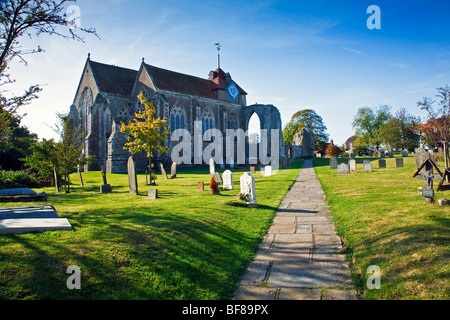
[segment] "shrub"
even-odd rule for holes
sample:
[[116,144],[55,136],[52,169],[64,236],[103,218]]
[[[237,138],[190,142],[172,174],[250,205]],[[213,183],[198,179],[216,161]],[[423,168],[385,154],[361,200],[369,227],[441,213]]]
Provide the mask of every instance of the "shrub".
[[325,152],[327,156],[332,157],[338,157],[341,152],[340,148],[338,146],[334,145],[329,145],[326,150]]
[[38,187],[39,183],[35,176],[24,171],[15,171],[7,170],[9,171],[1,170],[0,173],[0,189],[18,188],[29,187]]

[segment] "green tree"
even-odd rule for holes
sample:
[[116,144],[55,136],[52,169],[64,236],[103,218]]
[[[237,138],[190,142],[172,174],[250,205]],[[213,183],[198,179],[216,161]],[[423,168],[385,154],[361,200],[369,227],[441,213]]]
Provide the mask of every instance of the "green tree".
[[78,165],[84,165],[88,163],[92,160],[93,156],[85,157],[83,154],[83,137],[80,126],[75,127],[73,117],[68,115],[58,114],[58,116],[60,123],[57,127],[57,131],[60,136],[60,141],[56,144],[55,156],[58,170],[60,175],[64,177],[65,187],[66,192],[70,192],[70,175]]
[[124,133],[128,134],[127,141],[124,148],[129,150],[133,154],[143,151],[147,153],[150,163],[153,152],[157,152],[161,153],[170,151],[170,149],[161,145],[165,142],[165,137],[170,133],[166,124],[166,120],[154,117],[156,112],[153,104],[148,101],[141,92],[138,96],[141,103],[145,106],[144,110],[140,110],[135,113],[135,119],[128,124],[122,123],[120,131]]
[[311,134],[316,142],[316,148],[324,143],[328,141],[329,136],[326,132],[327,129],[323,122],[323,119],[313,110],[309,109],[305,109],[297,112],[293,115],[290,121],[286,125],[283,129],[283,137],[286,144],[292,144],[293,136],[300,131],[304,127],[310,130]]
[[52,180],[54,176],[54,167],[58,166],[56,153],[57,147],[57,143],[53,139],[47,140],[42,138],[42,141],[38,141],[34,143],[31,147],[31,154],[25,158],[25,166],[31,170],[36,172],[39,177],[45,180]]
[[380,135],[381,141],[390,147],[399,150],[405,150],[413,151],[419,144],[420,136],[416,132],[418,124],[420,124],[420,119],[408,113],[406,109],[402,108],[397,112],[395,116],[385,123],[381,125],[380,130]]
[[353,129],[356,129],[354,134],[358,137],[355,141],[355,145],[362,147],[375,147],[378,154],[379,148],[382,141],[380,134],[380,127],[391,119],[390,107],[384,105],[377,108],[373,109],[369,107],[363,107],[359,108],[357,113],[352,123]]

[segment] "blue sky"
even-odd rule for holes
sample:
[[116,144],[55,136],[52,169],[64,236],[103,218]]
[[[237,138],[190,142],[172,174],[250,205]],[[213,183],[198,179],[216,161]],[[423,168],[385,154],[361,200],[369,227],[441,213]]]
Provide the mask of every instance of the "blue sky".
[[[84,43],[67,41],[53,36],[42,36],[21,41],[25,47],[40,45],[46,52],[27,57],[28,67],[15,63],[10,70],[17,82],[12,89],[19,93],[34,82],[44,86],[39,99],[20,110],[28,114],[22,122],[43,139],[57,136],[50,127],[56,122],[55,112],[69,112],[88,52],[92,60],[134,69],[139,68],[142,57],[150,64],[171,70],[206,78],[209,72],[217,67],[217,52],[213,43],[222,42],[221,67],[232,75],[233,79],[246,90],[248,103],[274,104],[280,111],[284,125],[296,111],[308,108],[315,110],[323,119],[331,138],[340,145],[354,133],[351,123],[359,107],[385,105],[391,106],[393,113],[404,107],[417,116],[425,116],[415,105],[424,96],[435,96],[437,87],[450,84],[450,24],[447,17],[450,10],[450,1],[340,0],[268,1],[170,0],[95,1],[81,0],[76,3],[81,10],[81,26],[95,28],[101,39],[87,35]],[[370,30],[365,23],[370,16],[366,11],[370,5],[377,5],[381,11],[381,30]]]

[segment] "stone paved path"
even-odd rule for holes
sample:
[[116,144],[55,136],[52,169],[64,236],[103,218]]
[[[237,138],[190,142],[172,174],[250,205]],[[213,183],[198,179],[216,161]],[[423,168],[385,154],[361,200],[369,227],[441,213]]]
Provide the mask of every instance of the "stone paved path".
[[283,200],[274,219],[273,224],[257,251],[253,261],[249,264],[246,272],[240,280],[238,289],[233,299],[240,300],[325,300],[336,299],[340,300],[357,299],[357,295],[351,280],[349,269],[344,256],[340,252],[342,248],[340,239],[336,234],[335,228],[331,220],[323,191],[313,168],[311,160],[307,160],[292,187]]

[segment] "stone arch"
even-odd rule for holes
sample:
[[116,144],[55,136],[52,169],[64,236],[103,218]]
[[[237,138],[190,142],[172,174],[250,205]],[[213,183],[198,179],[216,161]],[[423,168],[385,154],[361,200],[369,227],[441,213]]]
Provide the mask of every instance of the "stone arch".
[[[248,127],[251,117],[256,113],[260,120],[260,125],[261,129],[266,129],[269,136],[267,148],[268,153],[272,155],[270,138],[271,130],[278,130],[278,139],[279,144],[278,157],[279,159],[284,153],[284,141],[282,133],[282,125],[281,116],[279,110],[275,106],[271,105],[263,105],[258,104],[245,107],[243,113],[243,119],[242,124],[244,125],[243,129],[248,132]],[[246,150],[248,150],[248,141],[246,141]]]

